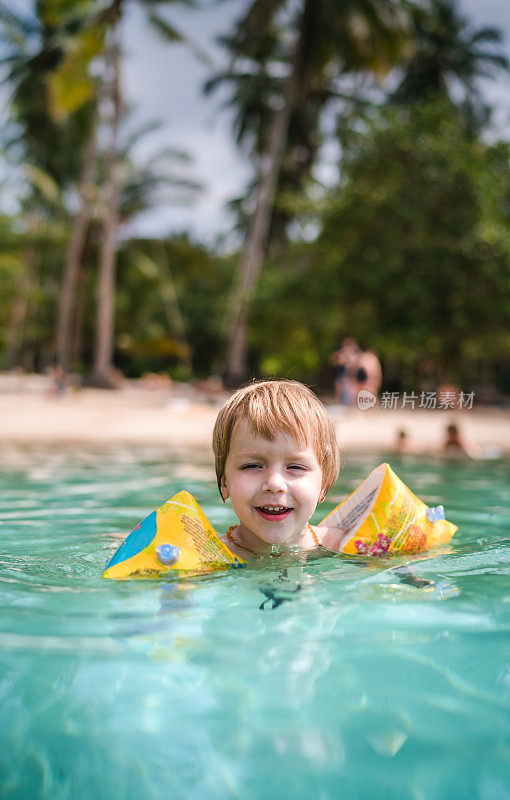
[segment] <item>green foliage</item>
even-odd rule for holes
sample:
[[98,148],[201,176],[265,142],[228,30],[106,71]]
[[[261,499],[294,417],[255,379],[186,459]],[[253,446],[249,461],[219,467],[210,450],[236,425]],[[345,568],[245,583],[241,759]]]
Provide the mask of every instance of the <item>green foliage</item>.
[[222,320],[225,313],[225,300],[232,277],[232,266],[228,259],[221,259],[183,236],[165,242],[142,240],[128,244],[121,253],[119,272],[121,276],[117,299],[117,326],[118,364],[134,376],[147,371],[169,370],[175,378],[187,366],[197,376],[208,376],[214,372]]
[[[326,138],[324,120],[326,110],[349,97],[353,75],[365,75],[365,85],[371,83],[370,76],[380,79],[401,62],[410,44],[407,4],[384,0],[304,0],[298,4],[282,0],[251,0],[231,34],[220,39],[231,59],[230,71],[215,76],[206,83],[205,90],[209,91],[226,84],[230,96],[227,104],[234,110],[233,128],[237,143],[245,146],[256,162],[262,155],[267,157],[275,111],[287,102],[287,75],[295,74],[299,88],[292,100],[280,167],[276,194],[272,209],[269,242],[274,247],[288,239],[290,226],[296,216],[289,207],[289,199],[306,194],[309,187],[318,185],[313,173],[323,143]],[[245,229],[252,210],[245,197],[252,199],[262,177],[256,174],[248,192],[232,203],[240,229]]]
[[[476,87],[479,75],[508,67],[499,51],[500,35],[492,29],[473,30],[450,0],[424,2],[309,0],[298,7],[285,1],[251,0],[236,30],[223,40],[232,58],[232,71],[211,79],[210,87],[228,81],[236,135],[258,160],[267,149],[268,130],[283,96],[286,75],[293,63],[300,75],[300,94],[292,110],[272,222],[274,239],[284,243],[284,232],[310,221],[321,231],[316,241],[273,248],[249,314],[249,350],[253,373],[324,382],[331,378],[328,357],[342,334],[351,333],[365,346],[370,345],[410,383],[426,368],[436,377],[463,378],[482,360],[490,373],[503,375],[510,358],[510,145],[484,143],[477,132],[486,115]],[[0,142],[3,158],[16,170],[18,183],[4,193],[24,201],[0,221],[0,347],[7,352],[16,301],[26,298],[26,312],[21,327],[20,364],[43,369],[52,362],[59,291],[81,164],[93,116],[99,74],[90,66],[101,61],[110,2],[99,0],[37,0],[23,17],[0,0],[0,28],[11,113]],[[119,257],[116,302],[116,362],[129,376],[162,369],[177,378],[209,375],[217,370],[237,255],[224,258],[182,236],[166,241],[123,241]],[[121,222],[167,198],[184,203],[200,188],[186,178],[182,153],[160,153],[148,164],[132,163],[134,138],[118,152]],[[92,209],[76,293],[73,351],[83,372],[89,367],[93,345],[96,272],[105,177],[105,155],[99,153],[91,195]],[[358,104],[347,123],[345,96],[345,74],[370,70],[380,74],[408,54],[393,99],[399,110],[369,108],[361,118]],[[341,111],[341,182],[327,198],[324,188],[310,201],[314,165],[325,137],[321,122],[326,106]],[[183,37],[170,23],[152,14],[153,3],[143,2],[156,29],[171,42]],[[454,79],[466,105],[457,111],[448,96]],[[302,22],[302,52],[296,62],[291,44]],[[392,13],[411,9],[414,26],[410,42],[407,14]],[[249,209],[240,203],[241,222]],[[352,99],[366,99],[362,88]],[[299,7],[307,13],[299,23]]]
[[319,264],[317,278],[327,290],[324,296],[325,307],[339,303],[344,309],[344,325],[350,332],[375,346],[384,356],[414,355],[415,361],[426,355],[436,362],[441,372],[459,374],[464,360],[485,354],[510,354],[508,337],[504,336],[510,322],[509,284],[510,274],[509,198],[510,194],[509,145],[486,145],[472,137],[451,105],[417,106],[409,116],[389,111],[360,135],[351,134],[344,143],[343,182],[332,198],[317,249]]
[[54,120],[60,121],[65,120],[91,102],[95,101],[97,90],[96,81],[90,76],[90,64],[93,59],[102,55],[104,44],[104,35],[101,27],[94,27],[84,31],[78,36],[68,39],[62,60],[57,69],[48,76],[47,84],[48,88],[48,104],[50,113]]
[[313,252],[309,246],[293,245],[285,255],[271,261],[262,275],[249,320],[250,324],[249,349],[254,372],[265,377],[277,376],[313,381],[323,373],[331,346],[337,332],[338,317],[334,315],[324,315],[321,306],[324,291],[315,278],[316,266]]
[[4,367],[9,341],[14,309],[18,301],[25,302],[30,312],[23,323],[23,340],[17,363],[27,369],[45,369],[51,361],[56,302],[58,295],[61,253],[65,234],[59,225],[42,224],[34,227],[23,227],[7,217],[1,217],[0,222],[0,234],[2,242],[0,253],[0,362]]
[[410,383],[426,368],[435,379],[470,377],[481,358],[490,366],[510,358],[510,147],[505,143],[486,145],[469,134],[460,115],[450,104],[416,106],[411,114],[387,110],[357,132],[351,131],[343,142],[342,179],[322,213],[323,229],[315,243],[295,247],[268,267],[258,291],[250,323],[250,347],[255,371],[265,375],[280,374],[311,380],[327,376],[328,357],[342,334],[352,333],[364,346],[371,346]]
[[[81,30],[79,19],[91,6],[92,0],[70,0],[64,3],[57,0],[47,0],[33,5],[25,16],[8,9],[0,2],[0,42],[3,46],[7,67],[2,78],[10,89],[10,117],[2,143],[9,148],[9,157],[31,162],[46,172],[62,186],[67,186],[78,176],[84,144],[90,124],[93,103],[94,81],[85,74],[90,60],[100,49],[102,36]],[[63,96],[65,77],[74,97],[73,102]]]
[[[105,0],[33,0],[23,14],[12,11],[0,0],[0,40],[6,55],[4,76],[10,92],[10,124],[0,143],[3,157],[17,162],[19,174],[26,178],[17,182],[15,196],[25,216],[36,221],[37,238],[54,242],[55,226],[61,235],[56,250],[36,246],[34,229],[26,238],[27,227],[22,218],[12,220],[12,229],[25,232],[25,240],[16,250],[14,267],[7,257],[5,239],[0,254],[1,263],[11,265],[3,295],[5,314],[0,315],[0,337],[10,366],[21,362],[23,349],[32,351],[31,363],[46,366],[54,359],[57,307],[62,308],[60,286],[67,287],[75,311],[72,331],[66,323],[63,338],[60,311],[58,336],[73,352],[73,356],[58,354],[66,363],[73,359],[85,372],[92,358],[96,277],[90,267],[100,262],[98,241],[104,236],[105,196],[110,196],[112,152],[96,148],[95,141],[107,142],[112,120],[107,108],[106,93],[113,85],[107,62],[107,38],[119,21],[124,3]],[[178,169],[187,166],[187,155],[166,147],[145,164],[134,164],[132,154],[139,132],[114,153],[119,181],[119,217],[123,223],[159,202],[188,203],[200,188]],[[189,350],[181,324],[178,337],[168,333],[168,325],[161,325],[148,314],[146,330],[140,332],[140,340],[128,347],[133,362],[129,368],[135,371],[153,358],[164,364],[175,359],[189,368]],[[185,41],[179,32],[154,14],[153,3],[146,3],[150,18],[167,41]],[[157,267],[151,282],[160,288],[163,300],[170,284]],[[73,217],[86,198],[91,208],[85,208],[86,222],[75,228]],[[67,244],[81,240],[80,253],[73,253],[72,271],[67,256]],[[167,318],[180,314],[177,303],[163,302]],[[118,303],[137,306],[120,285]],[[72,274],[74,285],[61,277]],[[179,0],[166,0],[166,6]]]
[[[467,123],[476,129],[481,127],[490,118],[490,109],[484,101],[479,83],[480,76],[493,77],[509,68],[509,61],[501,50],[503,35],[497,28],[489,27],[474,29],[471,20],[462,14],[457,0],[428,0],[428,3],[411,5],[411,17],[413,25],[413,47],[402,71],[401,79],[391,98],[404,107],[417,102],[455,100],[462,109]],[[462,99],[459,103],[459,88]]]

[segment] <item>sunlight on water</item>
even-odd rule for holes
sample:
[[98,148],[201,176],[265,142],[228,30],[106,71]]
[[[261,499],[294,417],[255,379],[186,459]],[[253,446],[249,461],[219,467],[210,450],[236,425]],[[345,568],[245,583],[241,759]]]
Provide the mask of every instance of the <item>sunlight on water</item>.
[[[104,581],[100,577],[104,565],[132,527],[181,487],[193,492],[219,531],[233,522],[231,508],[220,503],[209,456],[125,448],[103,454],[87,450],[44,453],[28,450],[5,451],[1,476],[2,563],[0,569],[0,796],[19,799],[182,798],[239,798],[243,800],[369,798],[508,800],[510,794],[510,549],[508,541],[510,491],[508,462],[441,463],[433,460],[392,459],[392,466],[413,491],[431,504],[443,503],[460,530],[448,548],[419,556],[376,561],[334,556],[301,562],[291,557],[276,558],[254,568],[166,581]],[[350,458],[316,521],[358,485],[383,456]],[[432,582],[421,587],[398,579],[393,566],[409,564],[416,578]]]

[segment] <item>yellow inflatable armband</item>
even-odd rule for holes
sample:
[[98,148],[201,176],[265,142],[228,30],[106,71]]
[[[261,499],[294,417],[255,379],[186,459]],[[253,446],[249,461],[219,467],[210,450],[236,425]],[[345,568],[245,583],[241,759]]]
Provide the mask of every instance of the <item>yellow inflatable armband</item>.
[[457,526],[445,520],[443,506],[430,508],[412,493],[393,471],[388,464],[384,463],[372,471],[365,481],[342,503],[333,510],[320,524],[343,528],[351,534],[341,549],[343,553],[377,556],[393,554],[418,553],[439,545],[448,543],[457,530]]
[[128,536],[109,562],[103,574],[103,578],[154,577],[161,577],[175,570],[209,572],[226,568],[243,566],[246,562],[232,553],[226,545],[221,541],[202,510],[190,493],[181,491],[144,519]]
[[[342,550],[345,554],[378,555],[421,552],[437,545],[448,543],[458,528],[445,520],[443,506],[430,508],[412,493],[387,464],[382,464],[342,503],[333,510],[320,524],[346,529],[350,535]],[[233,553],[220,539],[195,499],[187,491],[181,491],[153,512],[132,531],[110,560],[103,574],[104,578],[159,577],[177,571],[209,572],[227,568],[244,566],[245,561]]]

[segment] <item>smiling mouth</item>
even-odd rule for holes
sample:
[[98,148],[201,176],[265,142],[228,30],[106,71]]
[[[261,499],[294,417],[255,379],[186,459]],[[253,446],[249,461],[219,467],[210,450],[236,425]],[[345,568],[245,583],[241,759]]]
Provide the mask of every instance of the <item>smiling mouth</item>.
[[293,510],[291,507],[273,506],[264,506],[262,507],[256,507],[257,512],[266,519],[273,520],[277,519],[281,519],[289,515]]

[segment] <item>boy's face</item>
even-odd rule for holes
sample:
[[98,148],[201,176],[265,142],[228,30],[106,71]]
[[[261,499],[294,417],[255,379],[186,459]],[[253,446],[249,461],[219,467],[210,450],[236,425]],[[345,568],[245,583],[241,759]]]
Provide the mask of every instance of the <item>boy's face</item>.
[[[306,534],[307,524],[317,505],[322,487],[322,471],[313,447],[298,441],[284,432],[280,433],[274,442],[255,436],[246,420],[240,420],[233,433],[221,483],[223,499],[231,498],[233,508],[240,521],[239,531],[247,543],[251,543],[257,550],[270,549],[270,545],[279,545],[283,543],[298,544],[301,537]],[[259,547],[262,542],[268,547]]]

